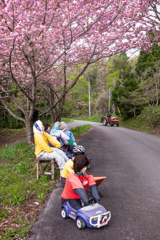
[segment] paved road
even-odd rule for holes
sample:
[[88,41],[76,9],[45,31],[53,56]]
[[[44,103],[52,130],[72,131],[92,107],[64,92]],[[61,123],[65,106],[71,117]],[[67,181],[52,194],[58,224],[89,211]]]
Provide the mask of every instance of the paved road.
[[[75,221],[71,219],[62,219],[60,215],[60,196],[62,189],[55,189],[46,205],[45,209],[39,217],[39,219],[33,226],[31,230],[32,234],[31,240],[62,240],[78,240],[76,239],[89,240],[105,239],[112,240],[160,240],[160,137],[145,133],[120,127],[116,127],[104,126],[99,123],[92,123],[93,128],[83,135],[78,143],[82,145],[86,148],[88,156],[92,158],[92,167],[89,173],[95,176],[108,176],[101,185],[102,197],[101,202],[112,214],[111,220],[108,226],[98,229],[87,228],[83,230],[77,229]],[[69,123],[68,127],[81,124],[82,122],[76,121],[73,123]]]

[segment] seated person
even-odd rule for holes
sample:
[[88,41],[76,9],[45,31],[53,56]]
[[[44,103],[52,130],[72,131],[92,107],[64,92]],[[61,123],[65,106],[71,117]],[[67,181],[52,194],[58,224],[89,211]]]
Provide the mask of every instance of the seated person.
[[[97,204],[98,203],[100,202],[100,198],[95,181],[93,176],[91,175],[87,175],[85,172],[89,163],[89,161],[86,156],[81,154],[81,155],[76,156],[74,160],[74,173],[72,173],[67,176],[65,186],[61,196],[61,204],[63,205],[67,201],[68,201],[72,208],[76,209],[77,210],[84,206],[90,205],[89,204],[89,199],[87,195],[87,191],[89,187],[90,188],[92,196]],[[83,206],[81,201],[81,200],[83,201]]]
[[108,117],[108,121],[112,120],[111,119],[111,115],[112,117],[111,113],[108,113],[107,116]]
[[73,150],[73,155],[72,159],[68,160],[65,164],[65,165],[61,174],[61,181],[64,187],[66,180],[67,176],[72,173],[74,172],[74,165],[73,165],[75,157],[79,155],[85,155],[85,148],[83,146],[79,145],[78,145],[74,147]]
[[44,125],[45,131],[46,132],[49,134],[50,134],[51,128],[50,124],[46,124]]
[[73,147],[77,145],[76,142],[76,141],[72,132],[68,130],[67,129],[67,124],[65,122],[61,122],[59,128],[61,130],[73,141],[73,145],[72,146],[68,145],[66,145],[60,140],[61,145],[71,153],[73,153]]
[[[61,146],[60,142],[58,141],[49,134],[45,132],[44,133],[44,128],[43,123],[39,120],[35,122],[33,126],[34,139],[35,145],[35,154],[39,160],[46,159],[52,159],[54,158],[58,165],[61,173],[65,164],[65,162],[69,160],[67,156],[59,149]],[[49,141],[54,147],[50,147],[48,144]]]
[[76,146],[77,144],[74,136],[72,132],[68,130],[67,129],[67,124],[65,122],[61,122],[60,127],[59,125],[59,129],[63,131],[73,142],[73,145]]
[[50,135],[55,137],[56,138],[61,139],[65,145],[73,145],[73,141],[65,134],[59,129],[60,124],[61,123],[57,121],[57,123],[56,121],[50,132]]
[[[73,155],[73,154],[69,152],[65,149],[62,147],[62,143],[61,145],[61,148],[60,148],[66,155],[69,159],[72,159]],[[50,124],[45,124],[45,133],[46,131],[49,135],[51,131],[51,129]],[[52,144],[48,143],[50,147],[53,147]],[[58,141],[60,140],[59,138]],[[62,141],[61,142],[64,144]]]

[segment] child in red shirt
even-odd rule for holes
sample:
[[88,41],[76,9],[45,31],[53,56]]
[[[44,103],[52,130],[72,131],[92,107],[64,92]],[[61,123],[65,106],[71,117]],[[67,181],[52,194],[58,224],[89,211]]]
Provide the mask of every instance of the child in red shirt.
[[86,207],[89,203],[89,200],[87,195],[87,191],[89,187],[90,188],[92,196],[95,200],[95,202],[99,202],[100,201],[100,197],[97,188],[94,178],[92,175],[88,175],[85,171],[86,171],[89,164],[89,161],[87,157],[83,155],[77,155],[74,160],[74,173],[69,174],[67,178],[66,179],[66,183],[63,191],[61,196],[62,204],[63,204],[67,201],[70,203],[71,207],[72,207],[77,210],[81,208],[82,206],[81,199]]

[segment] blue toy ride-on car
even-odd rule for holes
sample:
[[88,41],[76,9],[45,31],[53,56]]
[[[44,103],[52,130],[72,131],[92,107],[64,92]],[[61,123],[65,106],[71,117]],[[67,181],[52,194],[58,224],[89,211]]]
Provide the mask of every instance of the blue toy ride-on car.
[[78,228],[81,229],[85,228],[86,226],[88,227],[92,227],[99,228],[104,226],[108,224],[108,223],[111,218],[111,212],[106,210],[103,206],[98,203],[91,204],[87,206],[83,207],[78,210],[73,209],[70,205],[68,201],[66,201],[66,202],[63,206],[62,204],[61,212],[61,216],[65,219],[69,217],[74,219]]

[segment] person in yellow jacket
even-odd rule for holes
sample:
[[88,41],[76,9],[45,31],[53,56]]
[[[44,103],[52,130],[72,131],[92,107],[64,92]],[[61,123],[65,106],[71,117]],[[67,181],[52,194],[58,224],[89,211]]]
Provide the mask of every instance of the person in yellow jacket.
[[[39,120],[35,122],[33,126],[34,139],[35,145],[35,154],[39,160],[44,159],[52,159],[54,158],[58,165],[61,173],[64,167],[66,161],[67,162],[69,160],[67,156],[59,149],[61,147],[61,143],[52,136],[44,131],[44,127],[43,123]],[[49,142],[55,147],[50,147],[48,143]]]
[[65,185],[66,179],[68,175],[74,172],[74,160],[76,156],[81,155],[85,155],[85,148],[83,146],[79,145],[78,145],[74,147],[73,150],[73,155],[72,159],[68,160],[65,164],[65,165],[61,174],[61,181],[63,185],[64,187]]

